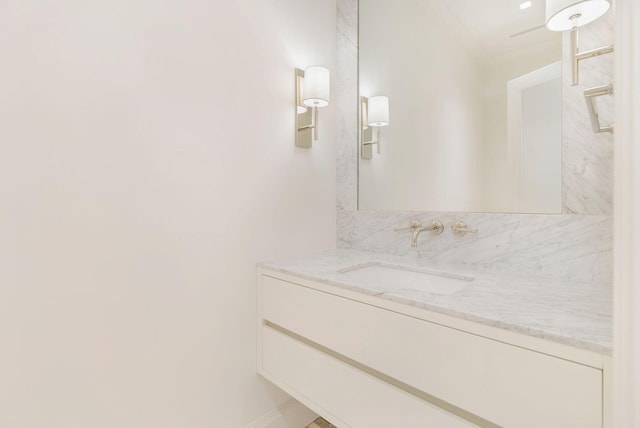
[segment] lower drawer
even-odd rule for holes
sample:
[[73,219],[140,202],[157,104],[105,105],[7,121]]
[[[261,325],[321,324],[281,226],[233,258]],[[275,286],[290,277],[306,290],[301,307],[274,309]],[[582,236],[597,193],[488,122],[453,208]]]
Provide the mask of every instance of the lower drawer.
[[263,326],[262,330],[263,346],[263,356],[261,373],[270,380],[338,427],[366,428],[410,427],[427,427],[468,428],[477,426],[413,396],[347,364],[268,326]]

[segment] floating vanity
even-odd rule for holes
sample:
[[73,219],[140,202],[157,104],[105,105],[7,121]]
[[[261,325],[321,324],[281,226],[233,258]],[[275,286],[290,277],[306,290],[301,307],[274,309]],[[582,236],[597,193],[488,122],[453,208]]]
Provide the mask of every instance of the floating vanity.
[[258,370],[260,374],[338,427],[484,427],[608,428],[608,396],[611,343],[611,296],[608,284],[584,284],[495,274],[426,264],[404,258],[346,250],[339,250],[258,265]]

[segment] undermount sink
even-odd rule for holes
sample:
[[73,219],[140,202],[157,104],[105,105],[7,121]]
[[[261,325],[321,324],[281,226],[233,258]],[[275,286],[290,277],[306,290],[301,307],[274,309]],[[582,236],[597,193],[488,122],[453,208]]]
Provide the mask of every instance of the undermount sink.
[[470,285],[474,278],[466,276],[405,266],[393,265],[373,262],[350,267],[339,270],[339,273],[347,275],[351,278],[365,281],[369,284],[375,284],[388,287],[389,291],[413,290],[423,291],[436,294],[447,295],[453,294],[461,290]]

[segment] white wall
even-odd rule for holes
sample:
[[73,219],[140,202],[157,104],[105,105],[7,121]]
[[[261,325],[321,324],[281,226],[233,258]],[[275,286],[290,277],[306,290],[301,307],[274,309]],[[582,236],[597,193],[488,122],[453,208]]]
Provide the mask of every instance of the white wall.
[[614,317],[613,392],[612,407],[613,419],[612,426],[619,428],[634,428],[640,426],[640,330],[640,245],[640,150],[640,123],[637,119],[640,111],[640,86],[636,83],[640,72],[640,63],[637,54],[640,50],[640,3],[632,0],[617,0],[615,19],[615,83],[616,87],[615,106],[615,205],[614,214],[615,242]]
[[0,51],[3,59],[0,95],[0,428],[243,427],[288,399],[255,375],[255,260],[335,246],[335,119],[332,106],[321,111],[321,140],[311,151],[294,148],[293,67],[321,63],[333,68],[335,61],[335,2],[325,0],[147,1],[6,0],[0,4]]

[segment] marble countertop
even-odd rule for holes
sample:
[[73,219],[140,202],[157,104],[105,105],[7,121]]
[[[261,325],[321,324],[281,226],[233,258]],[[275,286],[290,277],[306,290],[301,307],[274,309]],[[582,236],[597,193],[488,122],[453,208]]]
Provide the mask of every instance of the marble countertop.
[[[260,267],[398,302],[457,317],[604,354],[610,354],[612,346],[612,284],[584,283],[575,283],[538,277],[524,276],[433,264],[416,257],[395,256],[351,250],[333,250],[261,263]],[[366,285],[340,270],[372,262],[386,265],[407,266],[473,277],[473,283],[450,295],[437,294],[414,288],[392,288],[382,282],[368,281]]]

